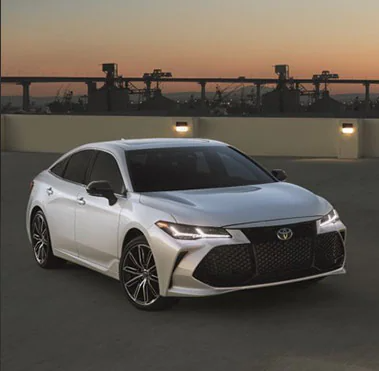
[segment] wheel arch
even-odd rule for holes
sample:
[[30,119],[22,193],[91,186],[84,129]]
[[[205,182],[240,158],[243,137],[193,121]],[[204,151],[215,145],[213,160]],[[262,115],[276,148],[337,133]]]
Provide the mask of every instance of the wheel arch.
[[136,227],[133,227],[128,230],[123,239],[122,245],[121,248],[121,255],[126,245],[131,241],[137,237],[142,236],[146,238],[146,240],[148,240],[147,237],[144,232],[140,229]]
[[37,205],[35,205],[31,210],[29,220],[29,227],[31,230],[31,224],[35,215],[38,211],[41,211],[44,215],[46,219],[46,217],[44,211],[41,206]]
[[32,220],[36,213],[39,211],[43,212],[42,208],[38,205],[35,205],[32,209],[30,215],[30,224]]
[[38,211],[42,211],[40,212],[44,213],[43,209],[39,204],[35,204],[30,210],[26,221],[27,233],[29,240],[30,244],[31,242],[31,232],[32,222],[35,215]]

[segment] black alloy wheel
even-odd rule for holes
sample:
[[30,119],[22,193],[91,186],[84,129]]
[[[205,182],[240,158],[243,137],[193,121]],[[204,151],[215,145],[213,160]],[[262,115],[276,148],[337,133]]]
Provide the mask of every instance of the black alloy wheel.
[[134,239],[125,245],[120,261],[119,272],[119,278],[124,292],[131,303],[138,309],[151,311],[167,309],[177,302],[178,298],[164,297],[160,295],[158,274],[153,254],[151,249],[147,241],[144,236],[139,236]]

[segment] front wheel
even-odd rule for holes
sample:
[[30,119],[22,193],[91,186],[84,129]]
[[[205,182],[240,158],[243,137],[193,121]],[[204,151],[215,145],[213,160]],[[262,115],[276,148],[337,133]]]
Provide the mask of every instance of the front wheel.
[[150,310],[150,311],[167,309],[176,303],[179,299],[159,296],[159,280],[154,258],[153,254],[149,245],[144,236],[140,236],[127,243],[123,250],[119,267],[119,278],[124,292],[131,303],[137,308],[143,310]]

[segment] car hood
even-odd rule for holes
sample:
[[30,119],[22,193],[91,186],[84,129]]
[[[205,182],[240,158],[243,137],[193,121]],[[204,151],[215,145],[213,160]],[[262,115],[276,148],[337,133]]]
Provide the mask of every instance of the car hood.
[[294,218],[304,218],[322,216],[328,213],[332,207],[326,200],[303,188],[293,184],[282,182],[276,182],[262,185],[211,189],[179,191],[141,193],[140,203],[163,211],[172,215],[178,223],[203,226],[230,226],[240,224],[252,223]]

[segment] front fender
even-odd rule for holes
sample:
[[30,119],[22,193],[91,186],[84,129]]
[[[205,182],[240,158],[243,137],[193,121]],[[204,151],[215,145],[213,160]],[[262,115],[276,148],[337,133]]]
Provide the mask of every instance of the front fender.
[[[144,235],[151,247],[154,243],[148,230],[158,221],[163,220],[172,222],[176,222],[175,218],[169,214],[148,206],[143,205],[136,201],[130,200],[132,204],[124,204],[120,216],[118,234],[118,258],[120,259],[122,252],[124,240],[128,232],[133,229],[139,229]],[[125,199],[123,202],[127,202]]]

